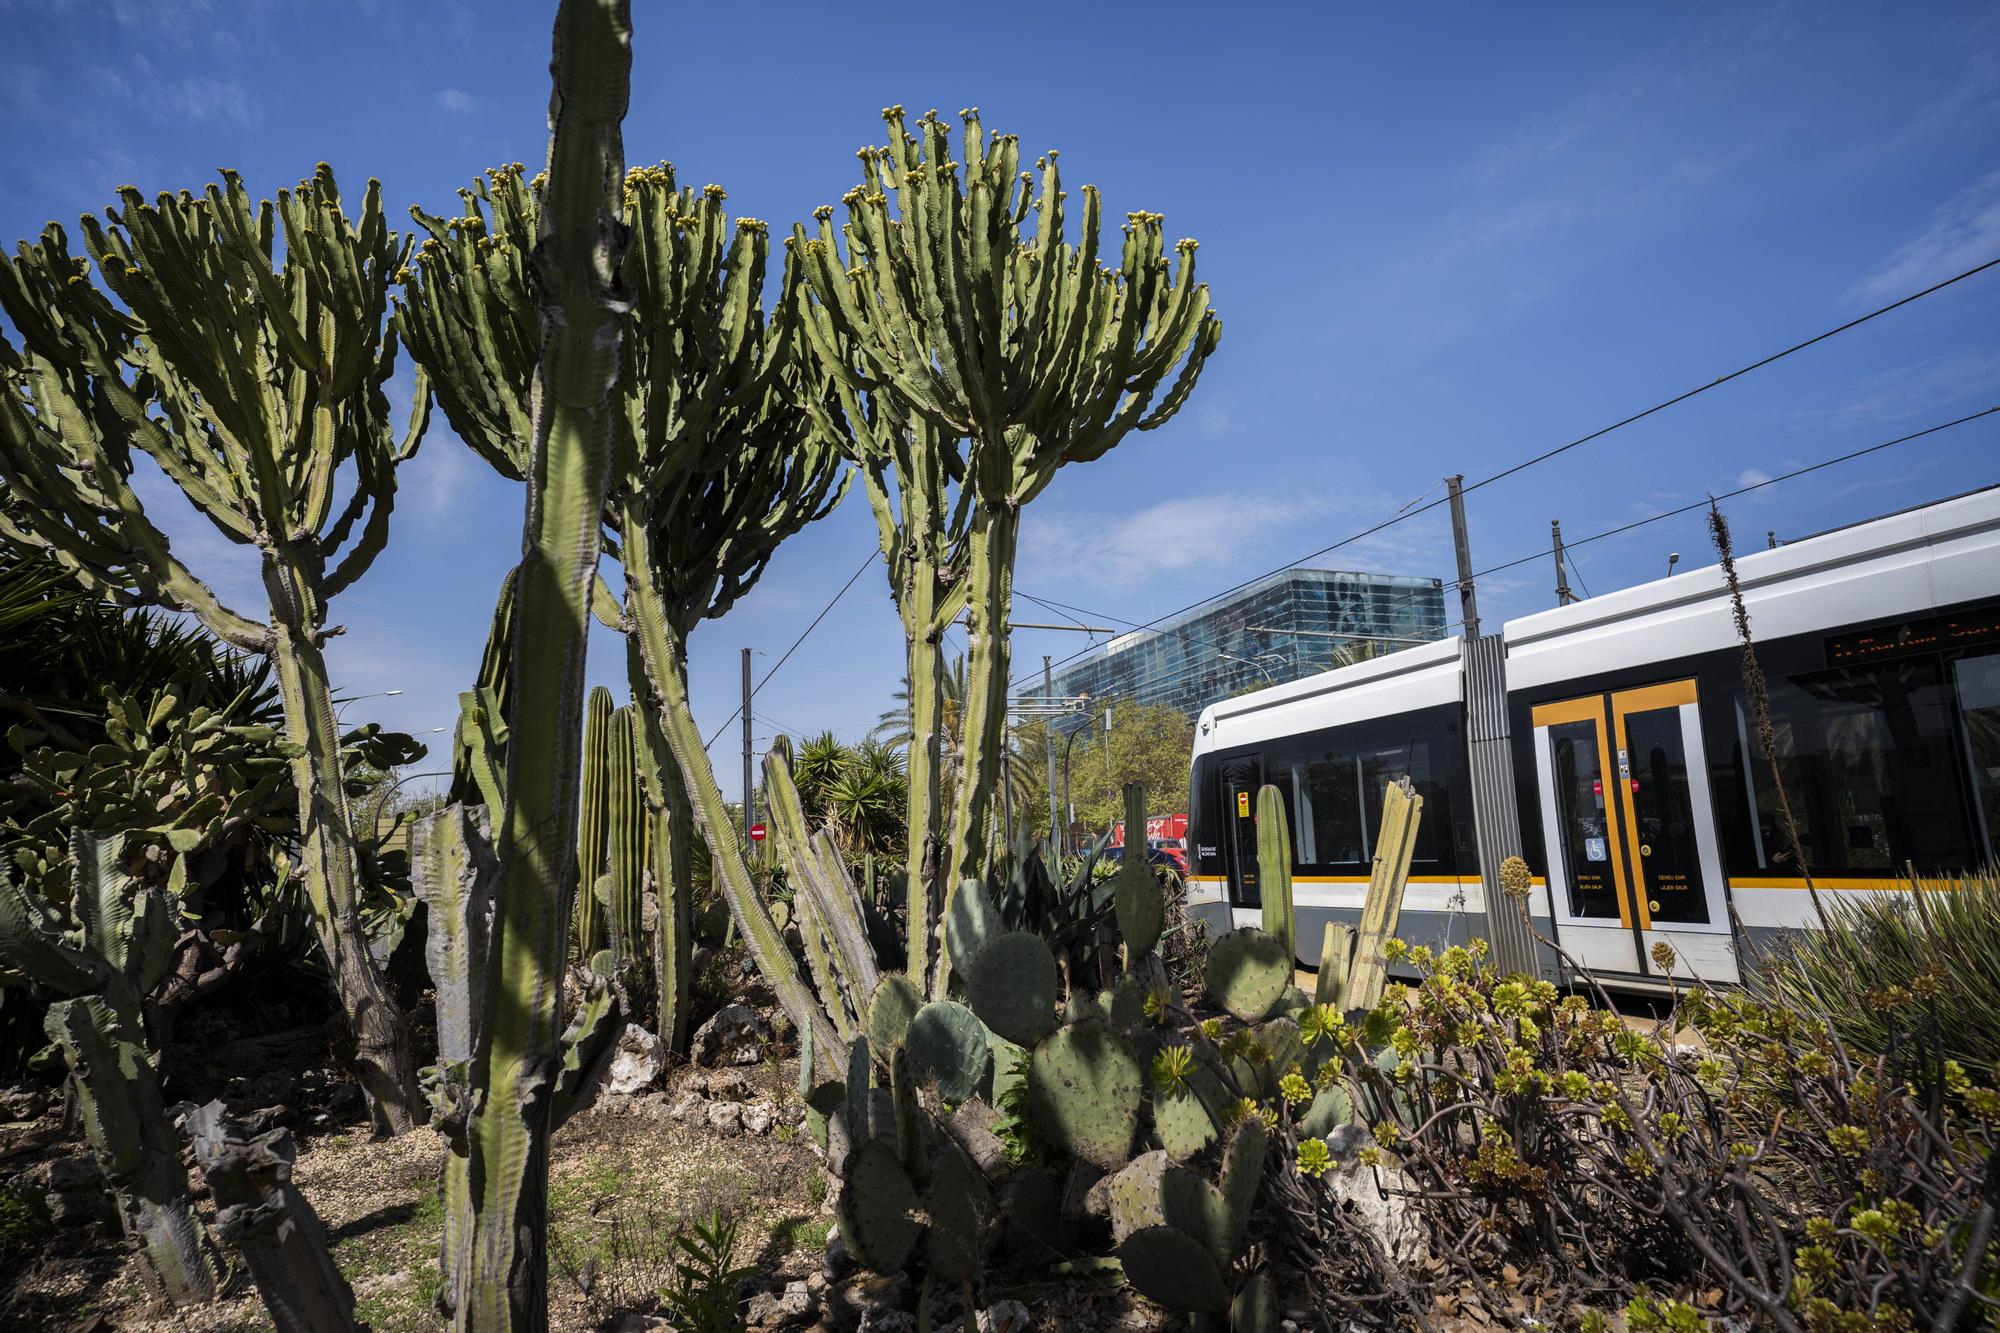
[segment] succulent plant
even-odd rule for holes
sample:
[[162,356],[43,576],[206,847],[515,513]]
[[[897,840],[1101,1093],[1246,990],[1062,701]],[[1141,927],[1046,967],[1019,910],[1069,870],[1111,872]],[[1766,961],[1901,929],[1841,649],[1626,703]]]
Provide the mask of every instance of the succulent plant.
[[577,896],[575,933],[578,949],[587,960],[599,946],[603,935],[600,902],[594,888],[605,869],[608,843],[611,723],[616,704],[610,689],[599,685],[591,690],[587,700],[583,736],[581,791],[578,844],[578,876],[581,889]]
[[1279,1005],[1292,983],[1293,961],[1290,951],[1274,936],[1255,928],[1244,926],[1212,941],[1205,976],[1207,994],[1214,1002],[1240,1021],[1251,1023],[1261,1020]]
[[[422,1119],[409,1032],[371,950],[361,907],[366,888],[325,655],[331,601],[364,574],[387,541],[397,466],[415,452],[426,425],[430,394],[420,370],[407,429],[394,422],[386,389],[396,371],[397,339],[387,320],[388,288],[411,243],[385,225],[379,182],[371,181],[354,217],[326,163],[274,202],[253,200],[233,170],[203,191],[144,195],[127,185],[115,206],[81,220],[88,261],[71,254],[68,235],[55,223],[0,266],[0,305],[23,347],[0,338],[0,537],[49,550],[83,586],[107,600],[185,611],[233,647],[272,662],[283,699],[303,880],[320,946],[356,1045],[355,1063],[378,1130],[401,1133]],[[132,459],[144,453],[226,541],[253,552],[266,596],[262,609],[233,609],[186,563],[142,503]]]
[[[1124,1232],[1118,1252],[1128,1281],[1145,1296],[1165,1306],[1198,1315],[1218,1315],[1232,1308],[1232,1273],[1243,1252],[1248,1223],[1265,1163],[1268,1139],[1262,1120],[1248,1116],[1235,1126],[1221,1163],[1219,1187],[1185,1167],[1168,1165],[1163,1153],[1149,1170],[1126,1169],[1113,1184],[1114,1227]],[[1255,1296],[1251,1303],[1269,1303],[1263,1296]]]
[[148,1049],[140,1004],[167,971],[177,928],[169,891],[139,889],[122,863],[124,840],[76,831],[70,837],[71,929],[52,908],[0,874],[0,962],[63,996],[46,1011],[45,1029],[62,1053],[76,1088],[87,1140],[116,1197],[122,1228],[138,1250],[165,1297],[176,1306],[215,1299],[221,1288],[218,1259],[189,1199],[179,1146],[164,1104],[154,1059]]
[[1126,853],[1120,864],[1116,880],[1115,901],[1118,926],[1130,959],[1134,960],[1152,951],[1157,944],[1165,921],[1165,903],[1160,886],[1144,854],[1145,803],[1143,784],[1127,784],[1123,792],[1125,807]]

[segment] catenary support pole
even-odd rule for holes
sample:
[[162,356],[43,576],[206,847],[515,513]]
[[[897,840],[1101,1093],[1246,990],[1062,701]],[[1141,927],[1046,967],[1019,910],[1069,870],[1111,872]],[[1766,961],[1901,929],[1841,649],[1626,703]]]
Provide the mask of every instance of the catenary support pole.
[[1461,601],[1462,637],[1471,640],[1479,638],[1479,621],[1471,565],[1468,531],[1463,500],[1462,475],[1447,477],[1457,568],[1457,580]]
[[1570,589],[1567,580],[1564,547],[1559,520],[1552,520],[1552,541],[1556,575],[1556,592],[1559,607],[1572,604],[1576,599]]
[[[1053,745],[1053,727],[1054,717],[1050,716],[1046,723],[1045,754],[1050,816],[1050,844],[1057,874],[1060,879],[1063,846],[1056,777],[1056,763]],[[1043,693],[1045,700],[1053,700],[1051,655],[1043,655]]]
[[752,649],[746,647],[741,650],[742,705],[742,753],[743,773],[742,802],[743,832],[746,846],[752,846],[751,828],[755,821],[755,807],[753,777],[752,697]]

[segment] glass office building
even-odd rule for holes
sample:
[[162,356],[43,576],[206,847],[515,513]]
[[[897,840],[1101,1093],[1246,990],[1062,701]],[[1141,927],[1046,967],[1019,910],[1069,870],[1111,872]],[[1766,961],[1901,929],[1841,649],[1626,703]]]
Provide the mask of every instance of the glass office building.
[[1294,568],[1264,578],[1236,592],[1151,628],[1118,636],[1055,674],[1053,684],[1056,695],[1167,704],[1195,717],[1208,703],[1256,688],[1286,682],[1329,669],[1340,646],[1373,640],[1383,652],[1445,636],[1444,586],[1440,579]]

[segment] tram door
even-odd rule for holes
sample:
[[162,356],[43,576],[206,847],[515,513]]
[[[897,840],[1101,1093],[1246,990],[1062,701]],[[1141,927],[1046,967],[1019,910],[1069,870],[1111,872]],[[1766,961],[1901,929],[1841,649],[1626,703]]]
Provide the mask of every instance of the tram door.
[[1731,938],[1724,879],[1700,727],[1696,683],[1687,680],[1535,706],[1532,712],[1550,895],[1560,943],[1579,961],[1590,968],[1665,977],[1653,954],[1655,944],[1664,943],[1674,949],[1673,975],[1729,984],[1739,979]]
[[1222,794],[1225,856],[1230,885],[1230,901],[1236,907],[1256,907],[1261,905],[1259,882],[1256,819],[1257,797],[1263,781],[1261,756],[1252,755],[1225,760],[1220,775]]

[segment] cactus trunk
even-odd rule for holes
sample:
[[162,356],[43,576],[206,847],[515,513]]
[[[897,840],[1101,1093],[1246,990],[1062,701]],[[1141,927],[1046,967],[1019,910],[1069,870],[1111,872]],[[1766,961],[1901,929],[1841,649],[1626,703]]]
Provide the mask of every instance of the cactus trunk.
[[943,654],[938,640],[927,628],[933,616],[935,576],[920,568],[903,612],[908,642],[910,734],[906,759],[906,823],[907,975],[920,979],[927,975],[933,911],[939,909],[944,897],[940,881],[942,802]]
[[377,1134],[400,1134],[425,1121],[407,1025],[370,950],[362,916],[358,861],[341,764],[339,724],[335,718],[324,660],[300,605],[306,584],[277,557],[267,557],[265,578],[274,614],[271,652],[282,697],[288,737],[302,748],[290,762],[297,799],[305,887],[313,905],[313,923],[354,1042],[354,1061]]
[[626,607],[642,654],[649,685],[648,696],[709,849],[714,876],[762,975],[771,985],[802,1043],[810,1039],[831,1067],[844,1066],[848,1053],[832,1022],[802,978],[780,932],[760,897],[687,699],[685,641],[674,631],[653,582],[633,572],[652,569],[651,539],[635,512],[627,507],[623,528],[628,576]]
[[968,581],[969,654],[962,726],[962,758],[951,828],[949,884],[985,879],[991,857],[989,842],[993,800],[1001,777],[1002,752],[1007,732],[1009,649],[1007,626],[1019,524],[1018,511],[981,505],[970,532]]
[[[1289,954],[1296,956],[1297,946],[1292,873],[1292,849],[1283,794],[1275,785],[1261,786],[1258,796],[1256,832],[1260,888],[1262,929],[1282,943]],[[1133,824],[1127,823],[1127,857],[1131,855]]]
[[541,332],[522,557],[516,590],[504,810],[497,832],[500,878],[470,1071],[472,1112],[466,1134],[467,1169],[446,1209],[470,1214],[465,1260],[447,1297],[455,1330],[536,1330],[547,1328],[546,1234],[548,1142],[562,1065],[562,983],[575,879],[585,658],[605,496],[612,465],[613,389],[619,366],[622,317],[620,191],[624,168],[621,129],[630,83],[630,14],[623,0],[563,0],[555,20],[549,180],[536,251]]
[[638,766],[651,823],[647,862],[656,904],[652,952],[657,1035],[672,1053],[684,1055],[688,1038],[689,993],[692,970],[692,808],[659,724],[636,636],[628,634],[626,641],[628,677],[635,716]]

